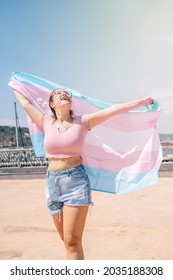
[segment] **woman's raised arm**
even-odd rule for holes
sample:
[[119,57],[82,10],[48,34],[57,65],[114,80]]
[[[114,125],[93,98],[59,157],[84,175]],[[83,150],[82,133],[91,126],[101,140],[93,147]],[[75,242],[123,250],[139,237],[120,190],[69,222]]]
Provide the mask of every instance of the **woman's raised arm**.
[[128,112],[129,111],[133,110],[139,107],[146,106],[153,104],[154,100],[153,98],[149,97],[147,98],[138,100],[130,102],[126,102],[121,104],[116,104],[111,106],[107,108],[94,113],[89,114],[88,127],[90,129],[91,129],[95,126],[96,126],[110,118],[116,115]]
[[33,106],[27,98],[17,91],[15,90],[13,90],[14,93],[17,99],[29,116],[33,121],[42,131],[43,129],[43,113],[41,112]]

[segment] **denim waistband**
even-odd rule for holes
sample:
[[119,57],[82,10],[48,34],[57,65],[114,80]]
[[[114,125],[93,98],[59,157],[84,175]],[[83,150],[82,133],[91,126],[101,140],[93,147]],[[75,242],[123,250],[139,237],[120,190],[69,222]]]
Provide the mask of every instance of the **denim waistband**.
[[84,170],[84,168],[82,164],[81,164],[77,166],[72,168],[59,171],[55,171],[47,170],[47,175],[53,175],[55,176],[58,175],[56,176],[64,174],[69,174],[75,170]]

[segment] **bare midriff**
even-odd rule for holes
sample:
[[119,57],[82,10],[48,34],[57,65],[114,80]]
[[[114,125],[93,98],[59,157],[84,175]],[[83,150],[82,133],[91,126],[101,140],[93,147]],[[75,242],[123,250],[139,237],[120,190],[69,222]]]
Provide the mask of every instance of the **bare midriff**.
[[69,169],[75,167],[83,163],[82,157],[70,157],[68,158],[49,158],[48,170],[53,171],[61,171],[67,169]]

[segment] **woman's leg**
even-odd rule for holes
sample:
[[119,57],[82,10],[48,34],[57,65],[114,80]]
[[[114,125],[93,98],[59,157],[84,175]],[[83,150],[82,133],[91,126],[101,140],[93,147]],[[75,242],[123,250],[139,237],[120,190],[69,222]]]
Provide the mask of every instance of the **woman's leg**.
[[82,245],[82,236],[88,210],[89,205],[85,206],[69,206],[65,205],[63,209],[63,233],[64,241],[67,253],[67,258],[73,260],[82,260],[84,259],[84,255]]
[[64,241],[63,228],[63,212],[53,215],[53,220],[56,228],[62,240],[63,241]]

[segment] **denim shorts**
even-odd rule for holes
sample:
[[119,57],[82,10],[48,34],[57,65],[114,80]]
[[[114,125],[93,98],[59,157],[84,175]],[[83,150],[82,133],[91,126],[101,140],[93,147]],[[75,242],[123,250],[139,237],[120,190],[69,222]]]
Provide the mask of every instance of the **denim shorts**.
[[82,164],[78,166],[61,171],[52,171],[48,170],[46,177],[46,186],[45,190],[46,198],[46,205],[49,213],[52,215],[62,212],[63,207],[64,205],[73,206],[84,206],[92,204],[91,199],[91,188],[88,176]]

